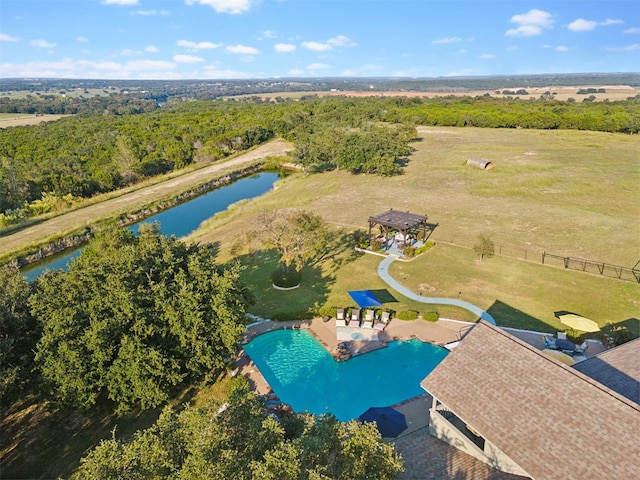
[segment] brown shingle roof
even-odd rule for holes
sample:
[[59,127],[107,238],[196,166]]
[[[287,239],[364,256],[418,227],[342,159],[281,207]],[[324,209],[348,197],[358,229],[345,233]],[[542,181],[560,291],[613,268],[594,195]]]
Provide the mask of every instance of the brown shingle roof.
[[490,442],[536,479],[550,478],[615,479],[640,478],[640,407],[616,392],[573,369],[549,357],[503,330],[481,320],[464,338],[460,343],[421,383],[424,388]]
[[597,355],[574,365],[575,369],[640,405],[640,338],[639,338]]

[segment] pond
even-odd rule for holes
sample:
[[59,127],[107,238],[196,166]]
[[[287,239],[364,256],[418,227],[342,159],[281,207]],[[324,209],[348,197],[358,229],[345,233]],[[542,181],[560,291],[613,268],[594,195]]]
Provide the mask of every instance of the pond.
[[[264,172],[249,177],[243,178],[225,186],[217,188],[202,195],[151,216],[126,228],[136,232],[139,224],[157,221],[160,225],[160,231],[166,235],[174,235],[179,238],[188,235],[194,231],[206,220],[216,214],[225,210],[231,205],[239,201],[254,198],[262,195],[272,189],[274,184],[279,177],[278,173]],[[84,247],[79,247],[66,250],[58,254],[28,265],[23,268],[21,273],[31,282],[46,270],[66,269],[68,262],[79,255]]]

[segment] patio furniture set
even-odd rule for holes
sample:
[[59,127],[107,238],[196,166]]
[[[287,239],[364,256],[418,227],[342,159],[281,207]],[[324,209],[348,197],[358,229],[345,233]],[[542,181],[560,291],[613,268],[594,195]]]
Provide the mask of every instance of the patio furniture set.
[[355,328],[374,329],[382,332],[390,322],[390,313],[384,310],[379,318],[376,318],[375,311],[372,309],[368,309],[364,310],[364,314],[361,319],[361,309],[356,308],[352,308],[348,317],[346,314],[345,309],[338,307],[336,315],[336,327],[346,327]]
[[545,335],[542,336],[543,342],[546,349],[554,350],[558,350],[566,354],[574,356],[577,355],[584,355],[588,347],[586,341],[579,346],[567,339],[565,332],[557,332],[557,338],[549,337]]

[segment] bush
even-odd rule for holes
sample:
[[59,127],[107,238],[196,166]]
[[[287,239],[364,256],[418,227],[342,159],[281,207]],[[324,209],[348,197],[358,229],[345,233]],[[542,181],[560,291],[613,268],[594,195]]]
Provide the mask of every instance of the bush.
[[271,273],[271,278],[273,285],[282,288],[291,288],[299,285],[301,280],[301,273],[297,271],[293,270],[289,271],[284,271],[279,269]]
[[375,239],[371,241],[370,248],[373,251],[377,251],[382,249],[383,245],[382,241],[376,240]]
[[411,258],[415,257],[416,253],[416,248],[412,246],[405,246],[403,249],[403,255],[406,257]]
[[439,317],[439,316],[438,312],[425,312],[427,313],[423,314],[423,320],[431,322],[435,322],[438,321]]
[[353,238],[356,246],[360,248],[365,249],[369,246],[369,238],[368,233],[362,230],[358,230],[353,233]]
[[427,241],[424,245],[416,249],[415,255],[418,255],[427,251],[431,249],[436,244],[432,241]]
[[415,320],[418,318],[419,312],[414,310],[404,310],[406,311],[401,311],[397,313],[397,318],[401,320]]

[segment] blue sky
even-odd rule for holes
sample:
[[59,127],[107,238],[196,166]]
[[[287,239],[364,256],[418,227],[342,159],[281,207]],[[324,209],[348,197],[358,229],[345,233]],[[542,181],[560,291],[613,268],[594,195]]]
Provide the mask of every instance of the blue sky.
[[493,1],[433,0],[2,0],[0,7],[0,77],[32,77],[130,79],[209,79],[307,77],[423,77],[595,72],[640,72],[640,2],[636,0]]

